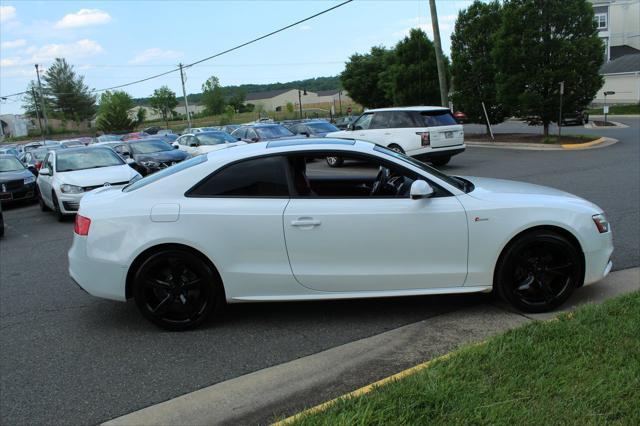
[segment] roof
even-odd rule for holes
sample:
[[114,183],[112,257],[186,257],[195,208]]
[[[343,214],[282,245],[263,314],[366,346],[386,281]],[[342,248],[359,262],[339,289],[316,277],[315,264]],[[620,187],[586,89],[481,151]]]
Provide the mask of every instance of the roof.
[[636,53],[634,54],[626,55],[612,61],[605,63],[600,69],[601,74],[629,73],[636,72],[640,72],[640,53]]
[[269,99],[279,95],[295,89],[287,88],[289,89],[281,89],[268,91],[248,93],[246,96],[245,101],[258,100],[265,99]]
[[383,108],[371,109],[364,111],[367,112],[393,111],[431,111],[444,110],[448,110],[448,108],[439,106],[411,106],[407,107],[395,107]]

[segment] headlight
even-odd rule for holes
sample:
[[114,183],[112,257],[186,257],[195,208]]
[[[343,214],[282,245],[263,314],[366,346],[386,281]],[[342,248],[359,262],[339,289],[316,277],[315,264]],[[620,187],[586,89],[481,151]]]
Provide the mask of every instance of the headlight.
[[83,187],[73,185],[65,184],[64,184],[60,186],[60,188],[61,192],[66,193],[72,194],[83,193],[84,191]]
[[36,181],[36,177],[35,176],[32,176],[24,178],[24,185],[32,183]]
[[138,174],[136,174],[129,182],[130,184],[135,182],[143,178],[142,177],[142,176]]
[[141,164],[146,167],[156,168],[160,166],[161,165],[157,162],[151,161],[142,161]]
[[596,214],[598,215],[593,215],[592,218],[599,232],[600,233],[604,233],[608,232],[610,228],[609,223],[606,218],[604,214]]

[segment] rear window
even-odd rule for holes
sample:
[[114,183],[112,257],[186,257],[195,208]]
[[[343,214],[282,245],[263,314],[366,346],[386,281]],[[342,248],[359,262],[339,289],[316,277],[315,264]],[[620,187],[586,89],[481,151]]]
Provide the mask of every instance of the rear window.
[[425,127],[432,127],[443,126],[456,125],[458,124],[453,116],[449,110],[435,110],[433,111],[422,111],[418,113],[414,116],[416,120],[420,123]]

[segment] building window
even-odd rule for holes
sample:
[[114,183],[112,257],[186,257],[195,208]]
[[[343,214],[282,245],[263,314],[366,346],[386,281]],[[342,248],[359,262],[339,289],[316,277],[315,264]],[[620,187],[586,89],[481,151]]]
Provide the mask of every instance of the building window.
[[603,29],[607,28],[607,14],[605,13],[597,13],[599,14],[595,14],[595,19],[597,26],[598,29]]

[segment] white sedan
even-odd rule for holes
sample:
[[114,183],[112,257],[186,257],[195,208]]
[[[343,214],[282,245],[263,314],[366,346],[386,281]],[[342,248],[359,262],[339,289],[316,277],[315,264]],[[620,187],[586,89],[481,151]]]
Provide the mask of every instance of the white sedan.
[[140,174],[134,170],[118,155],[109,147],[86,147],[49,151],[43,161],[37,180],[40,206],[42,211],[53,210],[57,215],[59,220],[63,220],[65,216],[76,214],[81,199],[87,192],[99,187],[124,185],[141,178]]
[[173,146],[194,156],[226,148],[230,146],[242,145],[247,144],[223,131],[205,131],[194,134],[186,134],[181,136],[173,142]]
[[[102,188],[87,194],[81,203],[69,256],[69,271],[72,279],[93,296],[122,301],[134,298],[143,315],[157,325],[174,330],[193,328],[225,303],[341,299],[495,291],[518,309],[533,312],[551,310],[563,303],[577,287],[596,282],[609,273],[613,248],[611,231],[602,210],[590,202],[558,190],[530,184],[485,178],[451,177],[400,153],[360,140],[306,139],[250,144],[195,157],[122,188]],[[357,163],[357,168],[329,168],[322,160],[328,156],[338,156]]]

